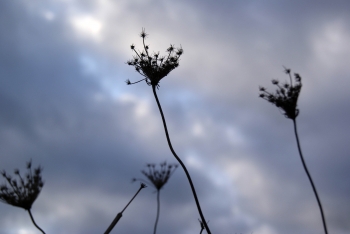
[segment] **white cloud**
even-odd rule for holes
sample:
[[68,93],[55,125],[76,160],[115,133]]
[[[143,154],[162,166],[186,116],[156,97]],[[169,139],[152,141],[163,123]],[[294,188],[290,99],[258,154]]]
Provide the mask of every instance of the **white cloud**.
[[75,15],[71,17],[70,21],[72,25],[79,34],[85,36],[89,37],[99,42],[102,38],[101,30],[103,26],[103,23],[99,20],[91,15]]
[[43,15],[46,20],[51,21],[55,20],[55,16],[56,17],[54,13],[54,12],[47,10],[43,12]]
[[321,29],[314,33],[311,39],[311,44],[313,47],[314,55],[314,59],[319,62],[319,66],[322,70],[326,69],[329,73],[333,73],[337,70],[341,70],[348,66],[348,61],[350,61],[350,47],[349,43],[350,39],[350,32],[346,28],[346,23],[341,20],[337,20],[332,22],[327,22]]

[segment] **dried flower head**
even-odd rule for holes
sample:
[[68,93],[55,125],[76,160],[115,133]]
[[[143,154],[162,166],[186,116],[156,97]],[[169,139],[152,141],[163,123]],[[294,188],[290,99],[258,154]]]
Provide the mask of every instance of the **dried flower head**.
[[[142,170],[142,172],[147,178],[150,183],[147,184],[150,184],[158,190],[160,190],[167,182],[178,166],[178,164],[171,164],[167,165],[167,164],[168,163],[164,162],[160,164],[160,169],[158,170],[156,169],[156,165],[154,164],[147,164],[148,170],[149,171]],[[145,181],[142,179],[133,179],[133,181],[139,180],[140,181]]]
[[14,179],[4,171],[1,172],[2,175],[6,180],[8,182],[0,186],[0,201],[18,207],[22,208],[26,210],[30,210],[32,205],[38,196],[44,184],[41,174],[42,168],[39,166],[35,169],[32,170],[31,165],[32,165],[30,160],[27,164],[28,171],[24,178],[20,175],[20,171],[17,169],[14,170],[14,175],[18,176],[18,180]]
[[290,83],[286,83],[281,86],[277,80],[272,80],[272,84],[278,86],[275,94],[270,93],[263,87],[258,87],[261,92],[259,96],[264,99],[273,104],[284,112],[285,117],[290,119],[295,120],[299,113],[299,109],[297,107],[297,103],[300,92],[302,87],[300,74],[294,73],[294,85],[293,83],[290,69],[285,68],[285,73],[289,75]]
[[130,48],[135,52],[136,56],[134,56],[132,60],[127,61],[127,65],[134,66],[136,71],[140,74],[146,78],[133,83],[127,82],[128,85],[137,83],[143,80],[145,80],[148,85],[159,87],[159,83],[161,79],[168,75],[172,70],[179,66],[179,57],[183,54],[183,50],[181,47],[176,49],[172,44],[167,50],[167,55],[163,57],[159,57],[159,52],[152,55],[149,51],[149,46],[145,44],[145,39],[148,35],[143,28],[140,35],[143,40],[143,46],[144,50],[137,52],[133,43]]

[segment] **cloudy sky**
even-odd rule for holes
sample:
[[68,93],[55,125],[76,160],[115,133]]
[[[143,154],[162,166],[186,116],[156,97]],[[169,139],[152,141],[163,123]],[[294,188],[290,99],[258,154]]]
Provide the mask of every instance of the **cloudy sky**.
[[[318,1],[227,1],[195,0],[191,1],[123,0],[0,0],[0,168],[10,173],[18,167],[24,174],[26,162],[32,159],[34,166],[43,165],[44,188],[31,209],[38,224],[49,234],[88,234],[103,233],[113,219],[139,188],[139,183],[131,183],[132,177],[142,178],[141,170],[149,163],[176,162],[168,148],[160,116],[150,86],[143,82],[128,87],[124,80],[136,81],[142,77],[125,62],[132,58],[131,43],[141,50],[142,40],[139,35],[143,27],[149,35],[146,40],[151,51],[164,53],[171,43],[184,49],[179,66],[161,81],[158,93],[167,121],[174,149],[186,164],[194,182],[204,214],[213,234],[319,234],[323,231],[319,209],[299,157],[294,136],[292,121],[285,118],[277,108],[257,96],[259,84],[273,91],[272,79],[287,81],[288,77],[283,71],[283,65],[302,75],[303,85],[299,101],[300,114],[297,120],[303,152],[323,204],[329,230],[333,234],[350,234],[350,228],[350,145],[349,70],[350,52],[350,2],[346,0]],[[182,169],[178,168],[161,192],[161,213],[157,233],[178,234],[200,233],[199,217],[189,185]],[[156,190],[149,187],[142,191],[126,211],[112,233],[152,233],[156,212]],[[0,234],[30,234],[39,233],[24,210],[0,203]]]

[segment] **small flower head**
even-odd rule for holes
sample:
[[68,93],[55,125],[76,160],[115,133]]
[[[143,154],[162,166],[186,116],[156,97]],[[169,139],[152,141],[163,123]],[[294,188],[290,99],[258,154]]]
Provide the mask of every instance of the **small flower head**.
[[297,107],[297,103],[302,86],[301,82],[301,78],[299,74],[295,73],[294,75],[295,81],[293,85],[291,74],[291,70],[286,68],[285,69],[285,73],[289,75],[290,83],[286,83],[280,86],[278,80],[272,80],[272,84],[278,86],[275,94],[270,93],[263,87],[259,87],[259,90],[262,92],[258,95],[262,98],[273,104],[277,107],[283,111],[286,118],[295,119],[299,115],[299,110]]
[[33,170],[31,170],[31,160],[27,164],[28,173],[25,175],[25,179],[22,178],[18,169],[15,169],[15,174],[18,178],[18,180],[14,179],[4,171],[1,173],[7,182],[7,184],[0,185],[0,201],[18,207],[22,208],[26,210],[29,210],[34,202],[38,196],[44,184],[41,174],[42,168],[39,166]]
[[142,188],[146,188],[148,186],[146,184],[142,183],[141,183],[140,187]]
[[[178,166],[177,164],[171,164],[167,165],[167,164],[168,163],[164,162],[159,164],[161,165],[159,170],[156,169],[156,165],[154,164],[147,164],[148,171],[142,170],[142,172],[146,177],[150,183],[147,184],[150,184],[158,190],[160,190],[167,182]],[[133,182],[137,180],[144,181],[143,179],[133,179]]]
[[277,80],[273,79],[272,82],[272,84],[276,85],[280,82]]
[[[149,46],[145,44],[145,38],[148,36],[143,28],[140,35],[143,39],[143,51],[136,51],[134,44],[131,45],[131,49],[135,52],[136,56],[134,56],[133,60],[128,61],[127,64],[135,67],[135,70],[145,78],[139,81],[145,80],[147,84],[155,87],[159,87],[159,83],[161,79],[168,75],[172,70],[179,66],[179,57],[183,54],[183,50],[181,47],[177,49],[172,45],[166,50],[167,54],[166,56],[159,56],[159,53],[154,53],[152,56],[149,50]],[[139,82],[129,83],[131,84],[138,83]]]
[[146,38],[148,34],[147,35],[144,28],[142,28],[142,32],[140,34],[140,38],[141,36],[144,40]]
[[284,70],[284,71],[286,74],[290,74],[291,73],[291,69],[287,68],[283,66]]

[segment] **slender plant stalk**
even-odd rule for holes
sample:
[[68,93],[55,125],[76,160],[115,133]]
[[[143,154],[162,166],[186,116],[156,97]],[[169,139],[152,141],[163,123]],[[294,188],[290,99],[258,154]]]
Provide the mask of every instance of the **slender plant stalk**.
[[321,214],[325,234],[328,234],[328,232],[324,214],[321,202],[318,195],[317,191],[310,174],[308,170],[302,154],[301,148],[297,131],[297,127],[296,120],[294,117],[293,122],[294,126],[294,130],[296,138],[298,149],[301,159],[303,166],[308,177],[312,187],[317,200],[318,204]]
[[145,184],[141,184],[140,188],[139,189],[129,202],[124,208],[121,212],[119,212],[110,225],[104,233],[105,234],[109,234],[120,219],[122,216],[122,214],[125,210],[138,194],[141,190],[142,189],[146,187]]
[[181,159],[178,157],[174,150],[172,146],[168,132],[166,123],[164,115],[159,101],[156,92],[156,87],[157,86],[153,85],[152,86],[153,93],[157,103],[162,119],[166,136],[169,147],[172,153],[182,167],[188,179],[197,207],[199,213],[206,230],[208,234],[211,234],[211,232],[206,222],[200,206],[199,200],[198,200],[194,185],[191,179],[190,175]]
[[160,190],[157,190],[157,212],[156,219],[154,227],[154,234],[156,234],[157,224],[159,219],[160,209]]
[[34,219],[30,209],[27,210],[33,223],[37,229],[38,229],[44,234],[46,233],[36,224],[36,223]]
[[[203,230],[205,230],[205,225],[200,221],[202,220],[198,219],[200,223],[201,228],[200,233],[201,234],[202,234]],[[208,222],[209,222],[209,221],[208,220]]]

